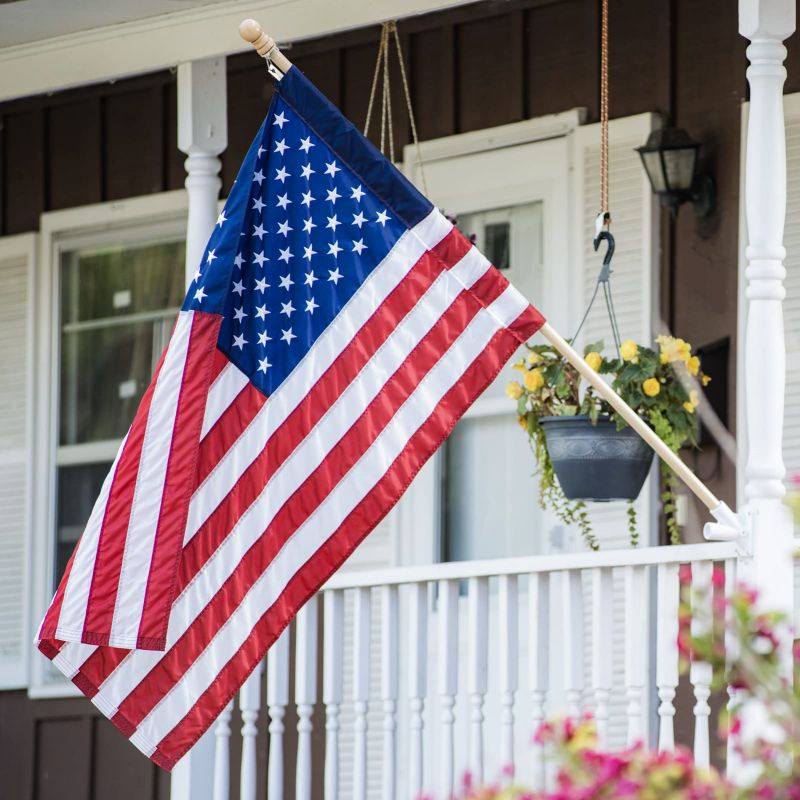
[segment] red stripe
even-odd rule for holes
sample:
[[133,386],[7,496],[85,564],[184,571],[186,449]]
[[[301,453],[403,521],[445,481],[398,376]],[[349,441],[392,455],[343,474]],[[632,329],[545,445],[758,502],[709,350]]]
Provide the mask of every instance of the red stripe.
[[225,368],[231,363],[227,356],[222,351],[215,347],[213,354],[210,379],[211,384],[213,384]]
[[124,449],[118,462],[116,472],[110,489],[98,542],[83,632],[81,641],[91,644],[107,644],[112,623],[134,491],[136,485],[143,442],[153,394],[168,348],[162,354],[153,378],[144,395],[131,427]]
[[236,655],[230,659],[190,711],[160,743],[151,758],[164,769],[171,769],[209,727],[284,628],[302,606],[339,567],[355,548],[392,508],[424,463],[448,435],[465,410],[494,378],[518,345],[517,336],[504,329],[496,333],[488,345],[444,397],[434,412],[409,440],[403,451],[376,485],[343,522],[334,534],[294,576],[279,599],[259,620]]
[[194,312],[187,353],[184,364],[159,515],[137,641],[137,648],[163,650],[165,646],[169,613],[173,599],[190,498],[196,484],[196,469],[200,435],[211,376],[219,329],[222,319],[220,315]]
[[154,669],[119,705],[119,713],[131,724],[138,725],[158,701],[174,684],[174,676],[183,674],[241,602],[247,592],[292,535],[305,521],[363,454],[424,377],[453,343],[481,308],[467,292],[462,292],[400,366],[357,421],[328,454],[320,466],[298,489],[281,509],[267,529],[248,552],[218,593]]
[[[56,654],[61,648],[64,642],[54,639],[63,602],[65,591],[77,549],[77,544],[69,559],[67,565],[52,602],[46,614],[40,633],[40,642],[47,641],[50,648],[54,648]],[[55,656],[47,656],[52,659]]]

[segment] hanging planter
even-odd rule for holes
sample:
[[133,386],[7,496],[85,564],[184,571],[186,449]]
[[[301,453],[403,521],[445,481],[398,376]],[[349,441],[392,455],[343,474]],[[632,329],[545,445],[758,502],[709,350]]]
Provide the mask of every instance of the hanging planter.
[[635,500],[639,495],[654,458],[653,450],[629,427],[618,429],[615,422],[605,417],[593,422],[588,415],[548,416],[538,418],[543,429],[549,456],[563,494],[569,500],[588,500],[600,502],[615,500]]

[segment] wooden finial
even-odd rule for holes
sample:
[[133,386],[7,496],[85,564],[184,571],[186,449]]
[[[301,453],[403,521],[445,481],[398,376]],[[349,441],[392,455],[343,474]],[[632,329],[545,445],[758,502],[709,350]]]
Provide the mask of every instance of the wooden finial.
[[290,61],[281,53],[273,39],[267,35],[260,24],[252,19],[243,20],[239,27],[240,36],[254,47],[258,54],[265,58],[278,69],[284,75],[292,66]]

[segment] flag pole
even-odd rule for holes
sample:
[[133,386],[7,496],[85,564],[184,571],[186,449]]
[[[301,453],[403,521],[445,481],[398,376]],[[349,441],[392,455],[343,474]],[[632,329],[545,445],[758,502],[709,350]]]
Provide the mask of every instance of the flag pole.
[[[717,520],[718,524],[707,524],[705,530],[706,538],[731,540],[739,538],[743,527],[737,516],[724,502],[720,501],[690,469],[613,389],[598,373],[594,371],[558,332],[546,322],[539,331],[585,379],[643,439],[697,497]],[[267,35],[259,23],[252,19],[246,19],[239,26],[240,36],[254,47],[259,54],[267,60],[269,71],[279,81],[292,66],[291,62],[283,55],[272,38]]]

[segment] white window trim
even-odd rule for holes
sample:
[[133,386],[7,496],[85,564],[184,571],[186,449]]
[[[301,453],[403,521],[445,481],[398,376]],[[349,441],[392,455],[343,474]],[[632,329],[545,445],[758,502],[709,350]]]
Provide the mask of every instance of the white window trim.
[[[46,213],[41,216],[36,294],[34,304],[37,385],[36,402],[33,415],[35,435],[32,454],[33,470],[30,571],[30,648],[35,654],[30,658],[28,695],[33,698],[80,696],[80,692],[72,683],[61,677],[48,677],[47,660],[39,655],[34,642],[36,631],[52,599],[51,583],[54,565],[54,536],[56,516],[55,479],[58,419],[59,339],[59,270],[62,250],[120,240],[134,241],[160,235],[174,235],[179,239],[184,236],[187,210],[186,194],[183,189],[124,200]],[[183,274],[184,264],[175,265]]]

